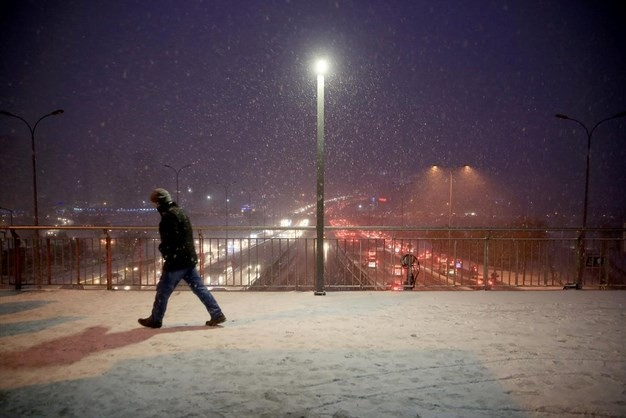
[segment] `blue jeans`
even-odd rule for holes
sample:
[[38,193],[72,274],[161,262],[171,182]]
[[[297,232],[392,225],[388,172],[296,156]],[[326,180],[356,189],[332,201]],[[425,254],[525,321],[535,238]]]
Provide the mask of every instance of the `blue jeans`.
[[157,285],[157,289],[152,311],[152,316],[153,320],[161,322],[165,314],[169,298],[176,287],[181,280],[185,280],[193,292],[201,301],[205,306],[212,319],[221,316],[222,312],[217,302],[203,282],[195,266],[189,268],[173,271],[162,271],[160,279]]

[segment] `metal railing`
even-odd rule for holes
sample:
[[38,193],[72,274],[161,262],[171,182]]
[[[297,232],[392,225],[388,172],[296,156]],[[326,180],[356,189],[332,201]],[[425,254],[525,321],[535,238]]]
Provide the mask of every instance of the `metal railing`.
[[[575,282],[579,258],[576,250],[579,231],[575,229],[464,229],[367,227],[326,227],[324,285],[327,290],[370,290],[405,289],[414,277],[414,289],[507,289],[569,286]],[[162,265],[157,227],[37,227],[15,226],[0,230],[0,285],[20,289],[24,286],[123,289],[153,288],[158,281]],[[316,240],[314,227],[274,227],[270,230],[262,227],[202,227],[195,230],[200,273],[211,288],[234,290],[314,290],[316,275]],[[587,229],[583,287],[626,287],[626,259],[624,229]],[[416,266],[403,265],[402,257],[407,254],[416,255]]]

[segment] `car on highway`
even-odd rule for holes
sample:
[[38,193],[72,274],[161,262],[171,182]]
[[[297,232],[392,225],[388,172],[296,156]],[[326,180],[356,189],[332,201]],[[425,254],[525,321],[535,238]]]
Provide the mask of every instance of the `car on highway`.
[[368,250],[367,257],[367,263],[366,263],[368,268],[376,268],[377,266],[377,251],[375,250]]
[[449,264],[446,262],[441,262],[439,266],[439,273],[446,276],[454,276],[457,274],[457,270],[454,264]]
[[471,278],[476,279],[479,277],[478,268],[479,267],[475,264],[473,264],[470,269],[470,272]]
[[432,256],[432,254],[430,250],[425,250],[419,254],[418,258],[423,260],[430,259]]
[[405,273],[401,264],[395,264],[392,268],[392,275],[395,276],[401,276]]
[[477,284],[480,285],[485,285],[486,290],[487,289],[491,289],[497,282],[498,277],[499,279],[499,275],[497,272],[493,271],[488,278],[486,284],[482,277],[478,278],[477,279]]

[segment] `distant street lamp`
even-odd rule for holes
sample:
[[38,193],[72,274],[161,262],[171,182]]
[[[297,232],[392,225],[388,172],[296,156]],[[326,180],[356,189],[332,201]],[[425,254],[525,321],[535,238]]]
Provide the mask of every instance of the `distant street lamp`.
[[317,202],[316,230],[317,234],[316,247],[316,278],[315,295],[325,295],[324,286],[324,76],[328,69],[328,62],[322,59],[317,61],[315,68],[317,76],[317,192],[316,196]]
[[563,114],[556,114],[555,117],[561,119],[572,121],[583,127],[587,135],[586,169],[585,180],[584,202],[583,209],[582,228],[578,240],[578,267],[576,287],[578,289],[582,289],[582,283],[585,261],[585,244],[587,220],[588,208],[588,197],[590,168],[590,160],[591,140],[593,133],[598,126],[603,123],[610,120],[626,116],[626,111],[623,111],[612,116],[599,121],[590,130],[580,121]]
[[401,226],[405,226],[405,193],[408,197],[410,194],[410,187],[414,184],[411,182],[392,182],[393,185],[400,190],[401,200]]
[[228,255],[229,244],[228,246],[229,240],[229,230],[228,232],[229,224],[229,188],[237,182],[228,183],[216,182],[214,183],[221,186],[224,188],[225,196],[226,214],[225,247],[225,257],[226,271],[228,268],[228,259],[229,253]]
[[2,115],[19,119],[25,123],[29,129],[31,134],[32,163],[33,192],[34,210],[34,216],[35,226],[39,225],[38,199],[37,184],[36,156],[35,137],[35,130],[39,123],[44,119],[50,116],[55,116],[63,113],[63,109],[58,109],[50,113],[44,115],[38,119],[32,127],[24,118],[4,110],[0,110],[0,115]]
[[[452,211],[453,193],[453,189],[452,185],[453,181],[453,169],[446,169],[449,173],[449,187],[448,210],[448,228],[451,228],[452,224],[451,225],[452,219]],[[458,167],[468,171],[472,168],[468,165],[464,165],[460,167]],[[432,168],[435,170],[439,170],[441,166],[437,165],[433,165]]]
[[2,207],[0,207],[0,210],[4,211],[9,212],[10,218],[10,226],[13,226],[13,213],[14,211],[10,209]]
[[[447,255],[448,259],[446,267],[446,271],[448,271],[451,259],[454,267],[455,262],[455,254],[452,254],[451,253],[452,248],[451,235],[452,218],[453,186],[452,188],[453,180],[453,169],[447,169],[449,176],[449,187],[448,210],[448,246]],[[465,171],[470,170],[470,165],[463,165],[462,167]],[[431,167],[435,170],[441,169],[439,165],[434,165]],[[455,252],[456,254],[456,241],[455,243]],[[446,279],[449,277],[446,273]]]
[[188,164],[178,169],[176,169],[173,167],[167,164],[163,164],[163,166],[169,168],[173,170],[175,174],[176,186],[176,202],[180,204],[179,199],[179,176],[180,172],[184,169],[192,166],[192,164]]
[[242,192],[247,194],[248,197],[247,202],[247,213],[249,227],[252,223],[251,222],[252,211],[251,198],[251,191],[247,189],[243,189]]
[[231,186],[235,184],[235,182],[225,184],[221,182],[216,182],[214,183],[223,187],[225,192],[226,212],[226,226],[228,229],[229,223],[229,190]]

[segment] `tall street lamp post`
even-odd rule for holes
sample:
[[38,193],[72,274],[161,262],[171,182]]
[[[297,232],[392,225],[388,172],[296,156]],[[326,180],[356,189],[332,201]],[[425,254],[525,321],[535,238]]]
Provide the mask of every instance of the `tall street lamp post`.
[[[391,182],[400,192],[401,200],[401,226],[405,226],[405,196],[410,198],[410,187],[414,184],[411,182],[406,182],[403,181],[399,182]],[[410,203],[411,199],[406,203]]]
[[324,59],[317,61],[315,68],[317,76],[317,183],[316,204],[317,208],[316,213],[316,230],[317,234],[316,247],[316,283],[314,295],[325,295],[324,286],[324,76],[328,69],[328,63]]
[[[447,255],[448,259],[446,262],[446,273],[450,270],[450,263],[452,263],[452,268],[455,268],[456,262],[455,258],[456,256],[456,243],[455,245],[454,254],[451,254],[452,247],[451,238],[452,214],[453,192],[453,170],[455,170],[451,168],[447,169],[449,176],[449,183],[448,206],[448,246]],[[470,165],[465,165],[458,167],[466,170],[470,170]],[[437,170],[441,167],[438,165],[434,165],[431,167],[435,170]],[[448,278],[448,273],[445,277]]]
[[33,190],[34,212],[35,227],[39,225],[38,199],[37,184],[36,154],[35,139],[35,131],[39,123],[44,119],[51,116],[55,116],[63,113],[63,109],[58,109],[50,113],[41,116],[32,127],[24,118],[4,110],[0,110],[0,115],[2,115],[19,119],[25,123],[29,129],[31,134],[32,165]]
[[176,202],[180,204],[179,197],[179,175],[182,170],[186,168],[191,167],[192,164],[188,164],[178,169],[176,169],[173,167],[167,164],[163,164],[163,166],[169,168],[174,171],[175,175],[176,185]]
[[[0,115],[17,118],[24,122],[30,130],[31,136],[32,164],[33,191],[34,213],[34,220],[35,226],[39,226],[38,196],[37,185],[36,153],[35,140],[35,131],[39,123],[45,118],[62,114],[64,112],[62,109],[58,109],[40,117],[32,127],[23,117],[4,110],[0,110]],[[38,287],[41,288],[41,282],[42,276],[40,256],[39,229],[35,229],[35,249],[34,259],[36,275],[36,282]]]
[[[452,214],[453,192],[453,169],[448,169],[449,179],[449,185],[448,208],[448,229],[450,229],[452,225]],[[465,170],[469,170],[471,167],[468,165],[464,165],[458,168],[462,168]],[[440,165],[434,165],[431,167],[435,170],[440,169]]]
[[626,111],[623,111],[612,116],[599,121],[589,130],[583,122],[563,114],[556,114],[555,117],[561,119],[568,120],[576,123],[583,127],[587,135],[586,167],[583,211],[582,226],[578,239],[578,266],[576,286],[577,289],[582,289],[582,284],[584,272],[585,258],[585,243],[587,222],[588,206],[588,197],[590,170],[590,160],[591,142],[592,136],[596,128],[601,124],[610,120],[626,116]]
[[230,183],[226,184],[221,182],[214,183],[221,186],[224,188],[225,196],[226,219],[226,225],[225,238],[226,244],[225,248],[226,260],[228,260],[228,242],[229,238],[228,234],[229,222],[229,189],[235,182]]
[[448,212],[448,229],[450,235],[451,222],[452,216],[452,190],[453,174],[452,170],[449,170],[449,187]]

